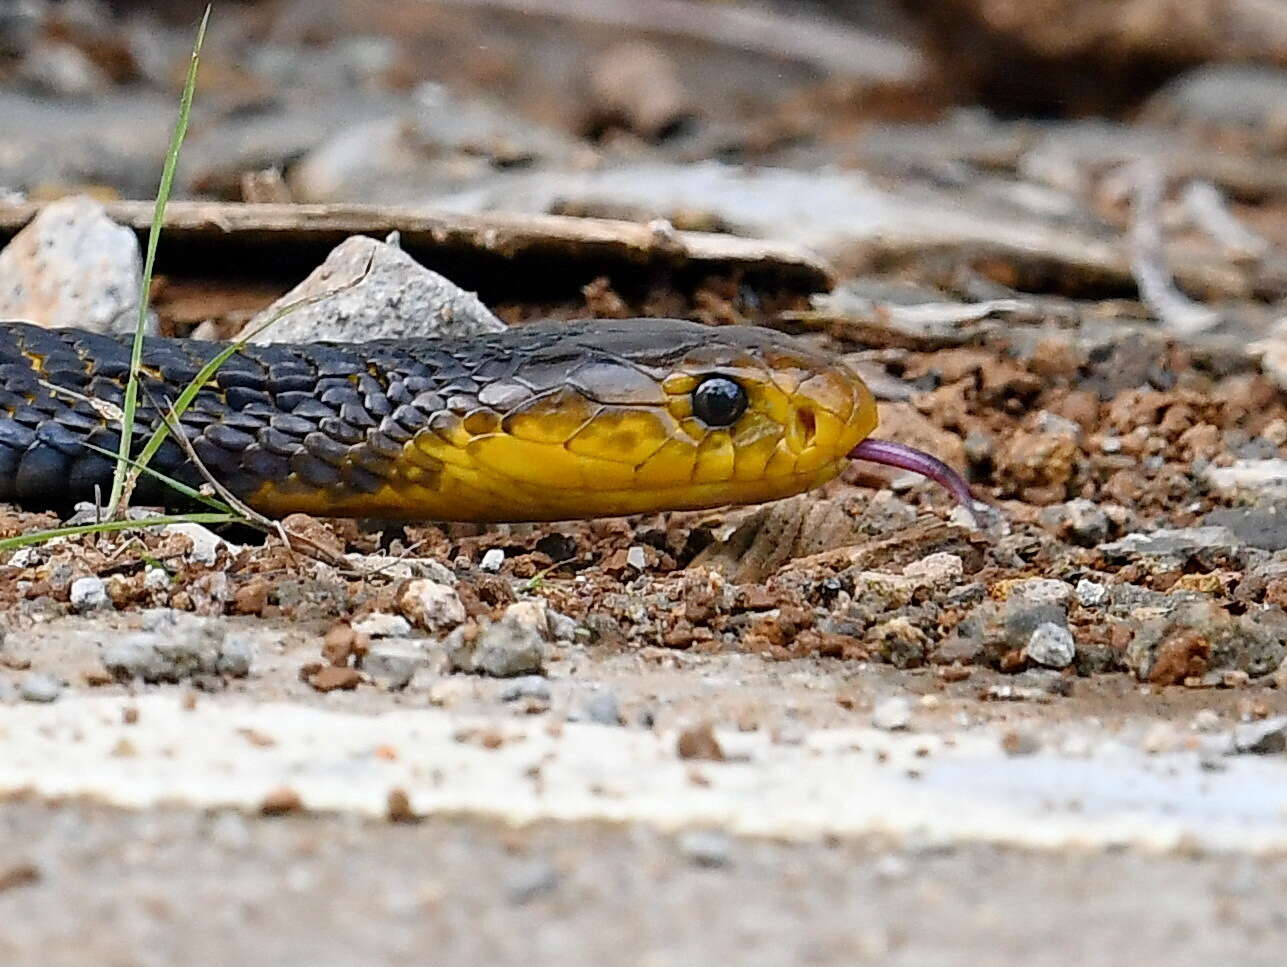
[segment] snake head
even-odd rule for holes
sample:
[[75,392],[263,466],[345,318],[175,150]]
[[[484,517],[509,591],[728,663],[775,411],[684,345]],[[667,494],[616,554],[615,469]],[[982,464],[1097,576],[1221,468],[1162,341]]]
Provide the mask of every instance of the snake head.
[[523,326],[532,342],[513,371],[479,392],[479,412],[463,414],[424,443],[447,466],[468,454],[472,479],[505,496],[502,509],[525,519],[614,515],[759,502],[804,492],[838,475],[852,449],[876,426],[875,400],[856,373],[833,358],[779,332],[752,327],[711,327],[673,320],[597,321],[590,325]]

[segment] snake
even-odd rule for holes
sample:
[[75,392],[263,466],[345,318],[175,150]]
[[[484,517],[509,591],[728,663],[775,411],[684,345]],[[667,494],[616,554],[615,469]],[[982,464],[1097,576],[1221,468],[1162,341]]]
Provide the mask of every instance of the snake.
[[[858,373],[840,358],[776,330],[751,326],[708,326],[675,318],[525,323],[497,333],[451,339],[384,338],[358,343],[242,344],[201,387],[149,464],[156,474],[139,477],[134,503],[172,507],[189,502],[163,476],[195,488],[214,480],[253,511],[277,519],[293,514],[403,522],[523,522],[556,521],[755,504],[806,493],[834,479],[854,458],[912,470],[938,481],[966,506],[974,499],[962,476],[929,454],[870,436],[879,421],[874,396]],[[31,510],[67,511],[111,490],[131,362],[131,337],[0,321],[0,500]],[[136,454],[160,423],[173,420],[173,402],[227,343],[157,336],[144,338],[131,445]]]

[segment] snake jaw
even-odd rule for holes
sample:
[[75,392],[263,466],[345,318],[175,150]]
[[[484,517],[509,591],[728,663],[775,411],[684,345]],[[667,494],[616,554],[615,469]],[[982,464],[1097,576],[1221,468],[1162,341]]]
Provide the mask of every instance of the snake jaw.
[[848,454],[849,458],[863,460],[914,472],[933,480],[948,490],[963,507],[972,512],[976,511],[980,504],[963,477],[941,460],[915,448],[896,442],[867,438],[855,446]]

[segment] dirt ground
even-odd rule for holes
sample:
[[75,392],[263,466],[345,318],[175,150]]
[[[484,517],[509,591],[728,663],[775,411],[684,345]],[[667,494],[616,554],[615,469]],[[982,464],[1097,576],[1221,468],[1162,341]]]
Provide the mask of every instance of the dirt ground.
[[[1287,287],[1287,24],[1256,2],[1134,0],[1129,19],[1105,3],[941,3],[409,0],[372,5],[269,0],[216,7],[152,297],[162,334],[228,338],[291,289],[356,225],[473,292],[501,322],[654,315],[783,329],[854,364],[880,401],[880,436],[926,449],[963,471],[996,512],[971,517],[925,481],[857,464],[818,492],[764,507],[544,525],[406,525],[290,518],[295,550],[260,532],[183,526],[64,540],[4,553],[0,582],[0,961],[6,964],[312,963],[881,964],[1278,963],[1287,930]],[[42,203],[83,195],[142,237],[200,4],[32,2],[0,17],[0,243],[18,235]],[[0,506],[0,540],[56,524],[55,517]],[[0,273],[1,316],[35,314],[11,278]],[[107,269],[85,267],[73,305]]]

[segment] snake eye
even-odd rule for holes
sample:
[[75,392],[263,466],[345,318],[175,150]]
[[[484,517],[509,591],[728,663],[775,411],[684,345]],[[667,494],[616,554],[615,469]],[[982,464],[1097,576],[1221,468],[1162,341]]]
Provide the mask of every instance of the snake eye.
[[693,414],[710,427],[729,427],[745,412],[748,402],[746,392],[735,380],[721,376],[712,376],[703,380],[692,392]]

